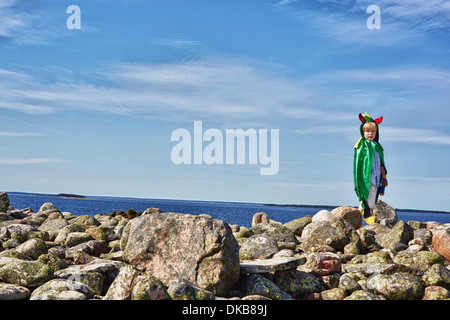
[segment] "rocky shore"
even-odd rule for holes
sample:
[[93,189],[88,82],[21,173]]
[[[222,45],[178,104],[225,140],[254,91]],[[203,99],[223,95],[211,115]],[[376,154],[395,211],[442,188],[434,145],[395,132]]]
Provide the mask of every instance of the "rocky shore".
[[363,226],[359,211],[351,207],[338,207],[331,211],[322,210],[313,216],[306,216],[284,224],[273,221],[263,212],[254,214],[251,228],[228,224],[211,216],[164,212],[156,208],[150,208],[141,213],[75,216],[68,212],[61,212],[51,203],[44,203],[37,213],[30,209],[17,209],[10,207],[7,193],[0,193],[0,300],[225,300],[450,300],[450,224],[440,224],[436,222],[398,221],[395,210],[380,200],[375,211],[377,219],[375,224]]

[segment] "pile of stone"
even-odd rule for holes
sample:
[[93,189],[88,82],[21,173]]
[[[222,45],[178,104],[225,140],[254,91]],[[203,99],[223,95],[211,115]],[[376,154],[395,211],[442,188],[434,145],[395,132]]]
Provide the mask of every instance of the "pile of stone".
[[433,222],[398,221],[394,210],[380,201],[376,211],[377,223],[362,227],[361,215],[354,207],[339,207],[332,211],[321,211],[312,217],[306,216],[284,224],[273,221],[264,213],[254,214],[251,228],[228,224],[211,216],[164,212],[155,208],[149,208],[140,215],[130,219],[123,215],[75,216],[67,212],[61,212],[51,203],[44,203],[38,212],[28,209],[15,209],[10,207],[7,195],[3,193],[0,198],[0,300],[46,300],[50,299],[69,300],[101,299],[108,300],[211,300],[215,299],[276,300],[310,299],[319,300],[366,299],[372,300],[435,299],[450,299],[450,273],[448,262],[450,258],[450,225]]

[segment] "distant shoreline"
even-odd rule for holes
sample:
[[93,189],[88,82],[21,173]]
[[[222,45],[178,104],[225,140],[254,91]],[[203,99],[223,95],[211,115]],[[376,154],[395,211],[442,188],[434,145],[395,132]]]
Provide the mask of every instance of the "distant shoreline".
[[[33,196],[42,196],[55,197],[69,199],[92,200],[101,200],[101,199],[75,194],[64,193],[54,194],[30,193],[31,192],[6,191],[6,193],[11,193],[28,195]],[[319,205],[297,204],[286,204],[264,203],[255,203],[263,206],[272,207],[298,208],[314,208],[328,210],[333,210],[340,205]],[[412,209],[407,209],[395,208],[396,211],[403,212],[427,213],[432,214],[450,214],[449,211],[430,210]],[[158,199],[161,200],[175,200],[186,201],[181,199]],[[127,197],[121,197],[115,196],[112,198],[129,198]],[[210,202],[209,200],[194,200],[199,201]],[[216,201],[219,202],[229,202],[231,201]],[[138,199],[148,199],[146,198],[135,198]],[[241,202],[230,202],[232,203],[239,203]],[[193,200],[185,200],[188,201],[195,201]]]
[[26,192],[18,192],[12,191],[14,192],[5,192],[7,193],[16,194],[20,194],[32,196],[40,196],[55,197],[69,199],[76,199],[91,200],[95,200],[97,199],[90,198],[82,195],[65,193],[53,194],[30,193]]

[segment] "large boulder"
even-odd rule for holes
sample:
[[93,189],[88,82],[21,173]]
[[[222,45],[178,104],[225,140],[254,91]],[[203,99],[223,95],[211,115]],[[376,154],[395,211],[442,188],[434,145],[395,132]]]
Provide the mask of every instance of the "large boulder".
[[5,283],[0,283],[0,300],[22,300],[28,298],[30,295],[31,291],[27,288],[18,285]]
[[0,212],[7,212],[8,209],[10,204],[9,198],[7,194],[8,193],[3,192],[1,193],[0,194]]
[[395,209],[386,203],[381,200],[378,200],[376,205],[374,209],[375,221],[376,222],[389,227],[393,227],[398,221],[398,217]]
[[184,279],[180,278],[176,278],[171,280],[167,292],[173,300],[214,300],[215,298],[214,294],[211,292],[199,287],[192,283]]
[[8,283],[15,284],[29,288],[34,288],[41,285],[46,282],[54,278],[53,269],[47,265],[37,261],[26,261],[18,259],[11,259],[10,262],[4,265],[0,269],[0,280]]
[[306,216],[293,220],[284,224],[284,226],[291,230],[295,235],[300,236],[302,235],[303,230],[306,226],[312,222],[312,217],[308,215],[306,215]]
[[239,252],[240,259],[244,260],[263,259],[272,257],[275,253],[279,252],[277,241],[267,234],[259,234],[249,237],[242,245]]
[[335,217],[344,219],[348,221],[355,229],[355,230],[359,229],[362,225],[362,216],[359,210],[356,208],[351,207],[347,206],[341,206],[332,210],[331,212]]
[[115,279],[109,288],[103,300],[164,300],[171,299],[167,292],[167,288],[157,279],[151,275],[137,270],[132,266],[129,265],[122,268],[119,274]]
[[158,212],[137,217],[130,221],[127,227],[127,241],[121,243],[124,261],[133,265],[139,270],[149,272],[168,286],[171,279],[178,277],[183,278],[201,287],[219,295],[232,287],[239,277],[239,248],[230,228],[226,223],[206,215],[199,216],[175,213],[162,213]]
[[30,296],[30,300],[85,300],[92,297],[93,294],[90,288],[82,283],[74,281],[69,281],[65,279],[53,279],[43,284],[34,290]]
[[47,252],[47,247],[45,243],[42,239],[30,239],[20,245],[16,248],[17,251],[23,254],[24,254],[34,260],[38,259],[40,255],[48,253]]
[[449,290],[450,290],[450,270],[442,265],[440,264],[434,264],[424,273],[421,279],[424,284],[428,286],[441,286]]
[[268,234],[278,242],[291,242],[299,245],[299,242],[294,233],[290,229],[286,227],[281,224],[275,223],[270,223],[266,224],[264,223],[260,223],[255,226],[251,229],[254,234]]
[[319,281],[313,274],[297,270],[287,270],[283,271],[276,271],[273,282],[284,291],[297,297],[302,297],[306,294],[314,293],[322,291],[321,285]]
[[387,248],[391,248],[392,245],[396,243],[401,243],[407,245],[410,240],[414,238],[414,229],[403,221],[398,221],[393,228],[389,231],[385,233],[376,236],[377,241],[382,247]]
[[[302,237],[304,241],[314,244],[331,246],[334,250],[343,252],[346,245],[354,241],[360,241],[359,237],[351,224],[347,221],[343,219],[333,217],[331,220],[313,222],[307,226],[303,232]],[[305,232],[307,228],[309,232]]]
[[48,219],[41,225],[40,225],[38,229],[42,231],[48,232],[51,241],[55,240],[58,234],[64,227],[68,225],[68,223],[66,219],[62,218],[57,218],[59,219],[48,220]]
[[266,278],[258,274],[251,274],[242,277],[239,288],[242,293],[246,296],[253,295],[257,295],[267,297],[273,300],[293,300],[293,297],[284,291],[278,286],[274,283]]
[[447,229],[443,229],[433,233],[432,238],[432,247],[434,251],[443,256],[446,260],[450,261],[450,231]]
[[366,286],[376,294],[381,294],[389,300],[416,300],[421,298],[423,293],[424,287],[419,277],[412,274],[399,272],[391,275],[379,274],[369,278]]

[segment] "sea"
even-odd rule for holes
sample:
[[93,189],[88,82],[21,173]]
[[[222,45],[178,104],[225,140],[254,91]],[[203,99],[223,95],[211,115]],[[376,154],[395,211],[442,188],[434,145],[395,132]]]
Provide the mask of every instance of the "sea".
[[[308,215],[312,216],[320,210],[330,210],[334,207],[326,206],[296,206],[235,202],[162,199],[152,199],[121,197],[95,196],[85,196],[85,198],[69,198],[56,195],[49,195],[15,192],[7,192],[10,200],[10,205],[17,209],[32,208],[36,213],[44,203],[51,202],[62,212],[69,212],[75,215],[87,215],[106,214],[116,211],[133,209],[139,212],[149,208],[158,208],[165,212],[173,212],[197,215],[206,214],[226,222],[230,225],[236,224],[240,226],[251,227],[252,216],[258,212],[265,212],[270,219],[283,223]],[[450,212],[438,212],[418,210],[406,210],[396,209],[399,220],[407,221],[411,220],[423,222],[434,221],[441,223],[450,223]]]

